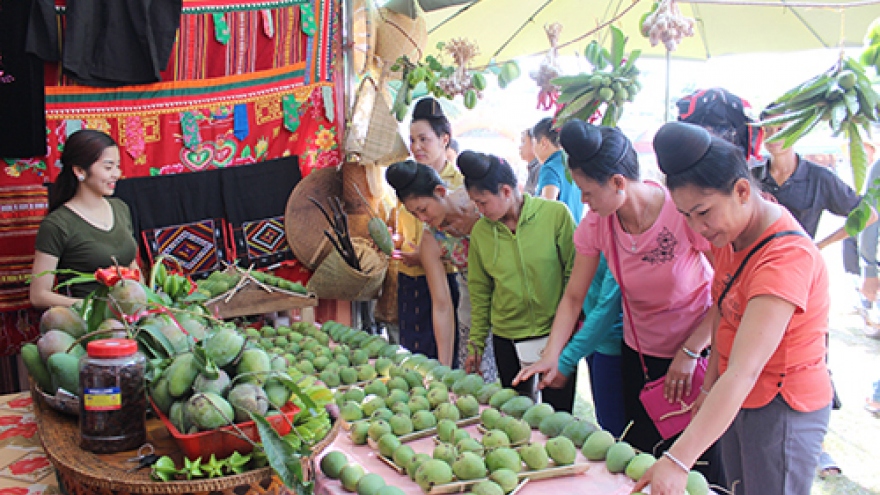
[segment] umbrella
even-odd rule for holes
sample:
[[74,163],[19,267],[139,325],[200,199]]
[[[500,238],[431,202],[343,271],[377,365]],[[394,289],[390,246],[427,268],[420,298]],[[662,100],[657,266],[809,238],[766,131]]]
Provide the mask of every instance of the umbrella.
[[[608,34],[607,24],[616,24],[629,38],[627,49],[641,48],[644,55],[665,56],[667,52],[661,43],[654,48],[640,33],[640,18],[651,9],[651,0],[477,0],[470,4],[439,9],[425,14],[429,33],[427,46],[434,47],[439,42],[461,37],[476,41],[481,53],[474,63],[478,67],[493,59],[502,61],[545,51],[550,47],[543,27],[557,21],[563,26],[559,42],[561,55],[580,51],[591,40]],[[733,53],[790,51],[843,46],[860,46],[871,20],[880,17],[880,0],[677,0],[682,14],[695,20],[695,37],[684,39],[672,56],[697,59]]]

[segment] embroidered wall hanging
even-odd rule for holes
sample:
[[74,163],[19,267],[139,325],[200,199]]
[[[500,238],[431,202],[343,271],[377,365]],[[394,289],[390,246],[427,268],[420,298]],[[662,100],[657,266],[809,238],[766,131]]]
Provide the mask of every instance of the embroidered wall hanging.
[[201,221],[185,224],[154,229],[143,232],[146,244],[149,248],[150,264],[160,255],[168,255],[176,259],[185,273],[189,275],[202,273],[222,268],[222,261],[227,261],[224,233],[224,221],[215,219],[206,219]]
[[244,222],[241,229],[233,229],[233,234],[236,242],[237,252],[245,255],[238,258],[242,261],[242,266],[248,266],[252,264],[256,267],[260,268],[292,258],[292,252],[287,242],[285,233],[283,216],[279,216],[260,220]]
[[[202,81],[189,81],[149,85],[150,91],[136,91],[129,88],[106,89],[78,87],[61,87],[47,88],[48,155],[38,159],[8,163],[0,175],[0,185],[41,184],[47,179],[52,182],[60,171],[60,155],[70,127],[104,130],[120,144],[122,175],[127,178],[195,172],[250,164],[281,157],[298,156],[302,177],[313,169],[337,165],[341,160],[337,123],[326,120],[322,87],[332,83],[303,86],[304,64],[274,70]],[[281,101],[286,95],[296,99],[299,125],[295,133],[285,128]],[[200,140],[187,140],[181,122],[187,111],[194,115]],[[239,130],[246,119],[248,131],[243,140],[236,136],[236,109],[238,105]],[[138,133],[125,132],[132,115],[139,115]],[[128,143],[131,135],[138,136],[137,143]],[[137,147],[137,153],[128,153],[129,145]]]

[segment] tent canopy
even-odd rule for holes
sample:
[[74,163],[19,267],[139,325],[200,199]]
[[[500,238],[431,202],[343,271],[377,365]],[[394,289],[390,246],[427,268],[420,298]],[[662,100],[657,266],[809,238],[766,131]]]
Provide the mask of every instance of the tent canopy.
[[[559,42],[561,54],[579,53],[590,40],[597,39],[603,43],[609,31],[606,26],[613,23],[628,36],[627,49],[641,48],[646,56],[666,56],[662,43],[654,47],[640,33],[640,17],[651,9],[652,2],[648,0],[477,0],[470,4],[442,8],[425,14],[429,32],[429,52],[439,42],[457,38],[466,38],[475,41],[481,50],[473,64],[480,67],[493,59],[502,61],[546,51],[550,46],[543,27],[557,21],[563,26]],[[880,0],[853,1],[849,0],[678,0],[682,15],[695,19],[695,37],[683,39],[673,56],[686,58],[701,59],[728,54],[754,52],[780,52],[844,46],[861,46],[869,24],[880,15]]]

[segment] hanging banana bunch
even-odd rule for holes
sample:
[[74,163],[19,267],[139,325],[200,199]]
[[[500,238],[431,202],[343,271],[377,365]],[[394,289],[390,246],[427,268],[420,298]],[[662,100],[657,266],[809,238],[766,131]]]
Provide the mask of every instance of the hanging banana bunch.
[[877,73],[880,74],[880,17],[872,22],[865,37],[864,42],[865,47],[860,57],[860,62],[866,67],[874,67]]
[[601,110],[601,125],[616,126],[622,114],[624,103],[632,101],[641,88],[638,78],[639,71],[634,63],[641,54],[641,50],[634,50],[625,57],[625,46],[626,38],[618,28],[611,26],[612,42],[610,51],[593,41],[585,48],[585,57],[595,69],[590,73],[584,73],[573,76],[565,76],[554,78],[551,82],[561,90],[556,103],[563,106],[557,113],[555,118],[557,126],[561,126],[566,122],[575,118],[590,122],[597,121]]
[[790,147],[822,121],[827,121],[835,136],[845,133],[849,142],[849,151],[853,173],[854,185],[857,191],[861,191],[866,175],[867,159],[863,146],[860,127],[870,134],[870,122],[878,122],[878,105],[880,98],[875,91],[861,64],[852,58],[844,57],[830,69],[783,94],[769,110],[773,116],[755,124],[763,126],[785,126],[766,141],[783,141],[785,147]]

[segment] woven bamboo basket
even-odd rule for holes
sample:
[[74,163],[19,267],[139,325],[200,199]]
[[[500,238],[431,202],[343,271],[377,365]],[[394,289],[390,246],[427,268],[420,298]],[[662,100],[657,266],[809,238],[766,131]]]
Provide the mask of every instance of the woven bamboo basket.
[[422,58],[427,40],[426,22],[423,15],[413,19],[404,14],[400,14],[383,7],[378,10],[380,21],[377,27],[375,54],[384,63],[390,65],[394,63],[398,57],[406,55],[412,60],[418,60]]
[[[78,423],[75,419],[53,410],[35,396],[33,382],[30,390],[34,399],[34,410],[42,444],[47,456],[56,469],[60,485],[69,495],[189,494],[194,493],[206,495],[280,495],[293,494],[268,467],[254,470],[242,474],[210,479],[183,481],[159,482],[150,479],[148,468],[129,473],[133,464],[127,461],[135,455],[132,451],[113,454],[97,455],[79,448],[78,442],[80,435]],[[178,465],[182,465],[182,454],[161,422],[152,419],[147,422],[147,439],[154,447],[157,455],[170,455]],[[313,456],[301,459],[305,480],[313,480],[315,476],[314,458],[334,440],[340,429],[340,422],[336,421],[327,436],[313,448]]]
[[342,195],[342,177],[334,166],[313,171],[296,185],[288,199],[285,214],[285,231],[286,237],[295,257],[308,269],[313,270],[317,268],[333,248],[324,235],[324,230],[329,228],[328,222],[318,208],[308,200],[310,196],[318,200],[327,208],[329,197]]
[[346,263],[338,252],[334,249],[317,268],[308,283],[307,288],[320,298],[353,301],[362,301],[374,299],[379,295],[388,266],[388,260],[386,256],[378,253],[366,239],[354,237],[351,240],[361,266],[361,271],[356,270]]

